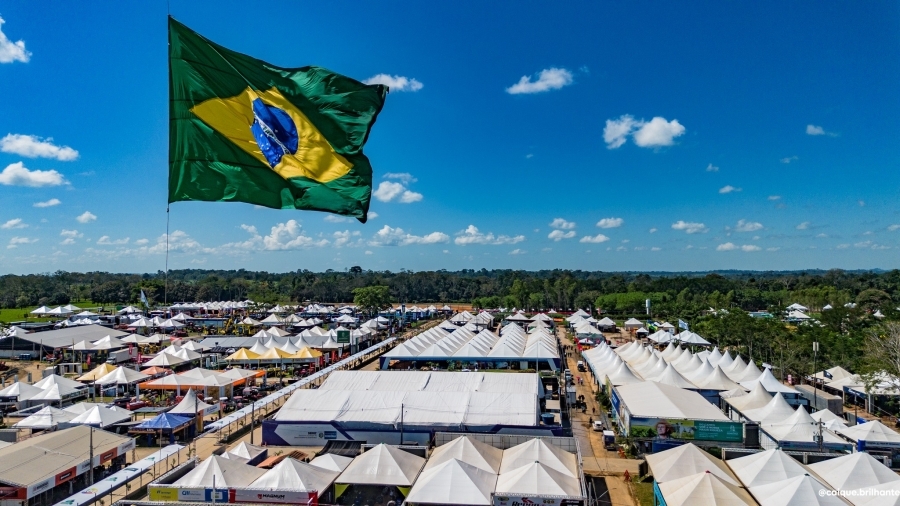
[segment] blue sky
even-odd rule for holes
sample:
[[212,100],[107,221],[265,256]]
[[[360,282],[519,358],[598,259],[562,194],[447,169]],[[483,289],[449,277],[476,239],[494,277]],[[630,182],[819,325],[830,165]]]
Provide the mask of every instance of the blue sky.
[[[899,158],[900,3],[768,2],[677,4],[662,2],[599,3],[449,2],[442,5],[395,2],[227,2],[170,1],[172,15],[215,42],[282,66],[319,65],[361,80],[389,81],[394,85],[365,149],[375,170],[374,218],[364,225],[321,213],[271,210],[238,203],[174,203],[170,215],[170,268],[242,268],[274,271],[342,269],[355,265],[374,270],[488,268],[622,270],[897,268],[900,258]],[[0,17],[0,273],[99,270],[151,273],[165,268],[167,127],[166,1],[151,2],[5,3]]]

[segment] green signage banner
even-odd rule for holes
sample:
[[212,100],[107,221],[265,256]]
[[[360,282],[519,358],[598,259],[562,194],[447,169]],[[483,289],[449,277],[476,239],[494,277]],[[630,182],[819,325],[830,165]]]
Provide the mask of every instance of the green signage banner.
[[714,441],[739,442],[743,441],[743,424],[739,422],[721,421],[709,421],[678,419],[644,418],[631,417],[630,421],[629,436],[641,438],[697,440]]
[[340,344],[350,344],[350,330],[338,330],[337,333],[337,337],[336,342]]

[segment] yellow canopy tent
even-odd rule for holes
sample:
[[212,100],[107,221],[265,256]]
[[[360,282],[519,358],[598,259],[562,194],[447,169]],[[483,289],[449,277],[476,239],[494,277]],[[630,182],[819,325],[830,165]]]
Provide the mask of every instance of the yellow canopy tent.
[[89,372],[75,379],[78,381],[95,381],[105,376],[116,369],[118,367],[109,363],[102,363],[95,368]]
[[241,348],[234,353],[225,358],[226,361],[255,360],[261,356],[260,355],[245,348]]
[[286,359],[292,358],[292,355],[274,347],[269,349],[265,352],[261,354],[256,358],[259,360],[277,360]]
[[308,347],[303,347],[289,357],[296,359],[313,359],[321,357],[323,355],[320,351],[312,349]]

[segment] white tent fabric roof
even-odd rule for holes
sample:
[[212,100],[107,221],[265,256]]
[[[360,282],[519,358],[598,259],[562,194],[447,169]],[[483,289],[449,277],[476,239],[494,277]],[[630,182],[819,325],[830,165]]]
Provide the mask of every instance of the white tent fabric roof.
[[725,480],[719,476],[708,471],[697,473],[660,484],[659,489],[667,506],[689,506],[700,505],[723,506],[757,505],[757,503],[747,491],[739,486]]
[[469,436],[461,436],[446,444],[436,447],[427,462],[425,470],[454,459],[488,472],[495,474],[499,473],[504,451],[482,442]]
[[892,482],[900,491],[900,476],[867,453],[863,452],[858,452],[836,458],[823,461],[807,466],[835,490],[853,490]]
[[783,384],[775,378],[770,369],[766,368],[757,379],[750,381],[744,381],[740,382],[741,386],[749,390],[753,390],[753,388],[757,382],[761,383],[769,393],[789,393],[796,394],[797,392],[795,388]]
[[25,428],[35,430],[39,430],[46,429],[66,423],[70,421],[78,415],[61,409],[55,408],[51,406],[47,406],[14,424],[13,427],[18,428]]
[[178,487],[213,487],[213,477],[215,477],[215,484],[217,488],[242,487],[248,486],[266,472],[266,470],[247,465],[240,460],[227,459],[213,454],[173,484]]
[[40,388],[30,385],[26,383],[18,381],[0,390],[0,397],[16,397],[17,401],[24,401],[42,392]]
[[485,506],[493,504],[492,496],[497,480],[497,475],[456,459],[450,459],[422,471],[406,498],[407,502],[414,504],[442,504],[481,505]]
[[340,473],[353,461],[353,458],[335,454],[328,453],[314,458],[309,463],[310,465]]
[[708,471],[724,481],[733,485],[740,486],[740,482],[723,461],[712,456],[691,443],[687,443],[668,450],[644,456],[657,483],[663,483]]
[[779,449],[773,449],[726,461],[733,472],[747,488],[782,481],[787,479],[805,475],[806,471],[800,463]]
[[253,482],[249,487],[256,488],[282,490],[316,491],[322,493],[328,489],[340,473],[336,471],[325,469],[302,462],[292,458],[288,458],[283,460]]
[[578,470],[577,457],[573,454],[565,451],[539,438],[536,438],[504,450],[500,468],[500,475],[505,474],[535,462],[539,462],[547,467],[572,478],[578,478]]
[[163,367],[174,367],[182,364],[188,362],[188,360],[179,357],[171,354],[161,352],[153,358],[141,365],[144,367],[158,366]]
[[[814,442],[818,429],[816,425],[816,421],[812,419],[805,409],[799,408],[794,411],[792,415],[784,419],[777,420],[773,417],[769,417],[760,426],[770,437],[779,442],[796,442],[807,443]],[[846,444],[843,440],[827,431],[823,431],[822,438],[825,443],[829,443]]]
[[774,396],[766,405],[759,408],[743,410],[742,414],[749,420],[763,423],[783,420],[794,414],[794,408],[788,404],[780,393]]
[[93,407],[71,419],[68,423],[73,424],[91,425],[102,428],[122,422],[131,420],[132,416],[132,412],[125,410],[112,409],[102,406],[93,406]]
[[763,407],[771,401],[774,396],[766,391],[765,387],[760,383],[756,383],[753,389],[746,396],[732,397],[728,398],[726,402],[736,409],[742,412],[748,410],[755,409]]
[[386,485],[399,486],[412,486],[425,463],[425,459],[395,447],[384,444],[379,444],[355,458],[339,476],[335,481],[339,483],[352,484]]
[[151,377],[150,375],[144,374],[125,367],[120,366],[95,381],[95,383],[102,386],[114,384],[117,385],[127,385],[145,380]]
[[780,481],[749,487],[749,490],[761,504],[777,506],[805,505],[838,506],[846,506],[847,503],[835,495],[825,495],[831,489],[808,474],[804,474]]
[[[189,389],[187,393],[184,396],[181,402],[170,410],[169,413],[174,414],[185,414],[191,416],[195,416],[196,413],[218,412],[218,404],[212,405],[198,399],[196,394],[193,389]],[[247,457],[248,460],[253,457]]]
[[900,446],[900,434],[899,434],[883,424],[878,420],[874,420],[862,424],[838,430],[839,433],[855,441],[863,440],[869,443],[887,443],[893,446]]
[[495,492],[501,494],[518,494],[529,495],[534,494],[578,497],[582,495],[579,480],[561,472],[540,462],[533,462],[508,472],[502,473],[498,477]]
[[720,410],[706,400],[698,393],[669,385],[650,381],[616,387],[618,393],[621,400],[627,407],[632,416],[644,417],[719,420],[725,421],[729,420]]

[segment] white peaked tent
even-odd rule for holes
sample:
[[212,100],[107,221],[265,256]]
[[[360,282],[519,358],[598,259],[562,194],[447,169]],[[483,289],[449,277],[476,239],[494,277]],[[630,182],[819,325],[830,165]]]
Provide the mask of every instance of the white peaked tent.
[[878,420],[875,420],[861,424],[837,430],[839,433],[855,441],[865,441],[867,444],[893,446],[900,446],[900,434],[899,434],[883,424]]
[[265,448],[250,444],[246,442],[241,442],[235,447],[225,453],[245,459],[249,461],[255,458],[267,450]]
[[160,353],[152,359],[142,364],[142,367],[148,367],[155,366],[171,368],[188,362],[188,360],[178,357],[174,355],[162,352]]
[[726,350],[715,364],[710,360],[711,365],[716,365],[723,368],[724,371],[732,363],[734,359],[731,357],[730,353]]
[[712,456],[691,443],[687,443],[668,450],[652,454],[644,455],[655,481],[660,484],[704,472],[709,472],[725,482],[740,487],[740,483],[724,462]]
[[825,495],[831,489],[808,474],[804,474],[788,479],[748,488],[760,504],[776,506],[808,505],[835,506],[847,506],[846,502],[835,495]]
[[810,416],[816,421],[822,421],[825,427],[831,430],[833,430],[848,428],[843,419],[829,410],[825,409],[811,414]]
[[718,361],[722,359],[722,354],[716,345],[709,353],[707,357],[706,357],[711,366],[718,365]]
[[574,478],[578,478],[578,468],[576,456],[540,439],[536,438],[504,450],[500,468],[500,475],[504,474],[535,462],[539,462],[549,468]]
[[[193,417],[195,414],[200,413],[204,416],[213,413],[218,412],[219,408],[218,404],[211,405],[197,398],[196,394],[193,389],[189,389],[180,403],[171,409],[169,413],[174,414],[185,415]],[[248,460],[252,458],[247,456]]]
[[491,495],[494,490],[497,480],[497,475],[456,459],[451,459],[434,466],[430,466],[422,471],[406,498],[407,502],[414,504],[434,504],[489,505],[493,504]]
[[46,312],[47,315],[58,315],[56,316],[68,315],[72,313],[72,311],[68,310],[63,307],[60,306],[52,309]]
[[353,458],[335,454],[328,453],[314,458],[309,463],[310,465],[340,473],[353,461]]
[[258,320],[254,319],[250,317],[246,317],[242,320],[241,320],[240,324],[254,326],[261,326],[262,324],[263,323]]
[[710,390],[716,390],[720,391],[733,390],[737,388],[741,388],[741,386],[729,379],[725,372],[718,366],[716,366],[714,371],[706,379],[695,378],[695,381],[701,389]]
[[35,430],[41,430],[46,429],[70,422],[77,414],[60,409],[47,406],[13,425],[14,428],[25,428]]
[[15,397],[18,403],[29,399],[35,395],[39,394],[43,391],[39,388],[22,382],[17,381],[12,384],[0,390],[0,397]]
[[775,378],[770,369],[765,368],[757,379],[750,381],[744,381],[740,382],[741,386],[752,391],[756,383],[761,383],[768,392],[773,394],[778,393],[786,393],[795,394],[798,392],[794,388],[783,384]]
[[227,459],[216,455],[212,455],[172,485],[182,488],[194,487],[201,488],[211,488],[215,482],[216,488],[246,487],[261,476],[266,473],[266,470],[247,465],[243,461]]
[[72,418],[68,423],[73,424],[89,425],[102,428],[119,423],[132,420],[132,412],[127,410],[114,410],[100,405],[92,407],[88,410]]
[[[760,426],[769,436],[780,443],[788,442],[804,444],[815,444],[818,428],[816,422],[803,408],[799,408],[791,415],[785,419],[777,420],[773,417],[768,417]],[[823,431],[822,438],[825,444],[849,445],[843,440],[827,431]]]
[[576,497],[582,496],[579,480],[548,466],[541,462],[532,462],[508,472],[504,472],[499,475],[495,491],[498,494],[517,494],[530,495],[534,494]]
[[53,384],[45,388],[39,393],[31,397],[28,401],[62,401],[63,395],[60,391],[60,385]]
[[344,484],[359,484],[397,486],[407,487],[412,485],[425,463],[425,459],[395,447],[384,444],[379,444],[354,459],[335,481]]
[[830,486],[837,490],[852,490],[889,483],[894,483],[898,490],[900,490],[900,476],[867,453],[859,452],[832,459],[822,461],[808,466],[813,471]]
[[679,374],[671,363],[666,366],[666,368],[663,373],[655,378],[652,378],[653,381],[686,389],[697,389],[697,386],[692,382],[683,377],[680,373]]
[[31,311],[30,314],[37,315],[44,315],[46,314],[51,310],[45,306],[40,306],[42,307],[36,308],[37,309]]
[[142,310],[133,306],[128,306],[116,312],[119,314],[129,314],[138,313],[142,312]]
[[799,462],[779,449],[773,449],[739,458],[728,460],[727,464],[745,486],[750,487],[772,483],[805,475],[806,471]]
[[463,436],[455,439],[451,442],[435,448],[426,465],[426,470],[430,468],[454,459],[488,472],[496,474],[500,472],[500,467],[504,451],[477,440],[468,436]]
[[149,379],[152,376],[138,372],[128,368],[120,366],[95,381],[95,383],[102,386],[111,385],[128,385]]
[[757,504],[746,490],[737,485],[729,482],[709,471],[705,471],[660,484],[659,489],[667,506],[691,506],[695,505],[728,506],[753,505]]
[[111,350],[120,349],[126,347],[126,343],[115,337],[114,337],[108,335],[98,340],[93,342],[92,350]]
[[63,396],[67,396],[79,390],[87,387],[86,385],[70,379],[60,376],[56,374],[52,374],[33,384],[33,386],[45,390],[52,386],[59,386],[59,393]]
[[254,488],[281,490],[287,490],[314,491],[322,493],[329,488],[339,474],[339,472],[325,469],[301,462],[292,458],[287,458],[276,465],[254,481],[249,487]]
[[627,385],[644,382],[634,374],[625,362],[621,362],[615,369],[607,373],[607,377],[614,386]]
[[748,381],[753,381],[759,379],[762,373],[762,371],[757,367],[755,363],[751,361],[746,366],[739,374],[735,371],[732,379],[737,382]]
[[754,409],[748,409],[741,412],[749,420],[762,423],[770,423],[776,421],[781,421],[789,417],[794,414],[794,408],[786,402],[780,393],[774,396],[765,406]]
[[745,411],[764,407],[772,400],[773,395],[767,392],[761,383],[757,383],[751,391],[746,396],[730,397],[727,401],[732,407],[742,412]]

